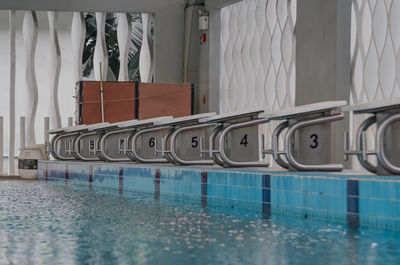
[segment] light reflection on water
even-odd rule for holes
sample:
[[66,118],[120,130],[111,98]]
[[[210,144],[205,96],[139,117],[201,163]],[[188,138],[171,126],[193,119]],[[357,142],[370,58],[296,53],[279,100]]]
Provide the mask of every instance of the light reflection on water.
[[66,186],[61,182],[54,183],[34,182],[0,182],[0,264],[245,264],[400,264],[400,232],[367,228],[349,232],[343,224],[320,222],[294,217],[273,216],[270,220],[259,215],[242,211],[223,208],[211,207],[206,208],[182,201],[158,200],[150,196],[137,194],[121,195],[114,191],[94,190],[78,186]]

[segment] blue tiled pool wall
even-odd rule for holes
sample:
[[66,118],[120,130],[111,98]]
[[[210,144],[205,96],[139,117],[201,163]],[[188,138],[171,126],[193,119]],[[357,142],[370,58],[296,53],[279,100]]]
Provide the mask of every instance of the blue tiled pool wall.
[[68,184],[87,185],[91,188],[100,187],[114,189],[121,193],[129,191],[148,193],[156,197],[167,196],[176,199],[188,199],[203,206],[215,205],[261,212],[266,215],[278,213],[288,215],[295,215],[303,217],[343,222],[354,228],[363,225],[400,229],[400,177],[359,176],[319,173],[274,172],[244,169],[222,169],[187,167],[151,165],[139,165],[46,161],[41,161],[39,165],[39,180],[45,181],[56,180],[61,180]]

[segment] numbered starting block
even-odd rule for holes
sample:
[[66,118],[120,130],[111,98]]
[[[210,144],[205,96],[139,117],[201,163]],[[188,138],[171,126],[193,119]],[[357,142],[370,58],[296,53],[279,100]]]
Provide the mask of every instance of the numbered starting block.
[[154,151],[173,163],[181,165],[213,165],[214,163],[210,157],[200,152],[200,143],[201,139],[208,138],[211,128],[216,126],[211,126],[208,124],[200,124],[200,119],[216,115],[213,113],[205,113],[190,116],[177,118],[170,120],[155,122],[155,125],[160,126],[160,130],[168,130],[166,134],[161,138],[155,137],[156,147],[157,143],[161,141],[161,150],[154,149]]
[[[342,164],[332,164],[331,151],[331,143],[332,135],[331,123],[343,119],[344,115],[340,108],[348,104],[346,101],[329,101],[290,108],[268,114],[263,114],[260,116],[270,120],[278,120],[282,121],[273,132],[272,139],[272,150],[264,150],[263,154],[272,154],[275,161],[284,168],[294,171],[340,171],[344,168]],[[286,133],[283,137],[283,150],[279,150],[279,137],[286,128]],[[285,162],[282,156],[286,158]]]
[[254,109],[250,110],[218,115],[205,118],[199,120],[200,123],[204,123],[207,125],[196,125],[187,127],[187,129],[205,128],[207,126],[214,128],[208,138],[208,149],[206,149],[205,144],[206,142],[204,137],[200,137],[200,152],[207,155],[213,159],[215,163],[225,167],[239,167],[262,166],[268,166],[268,163],[259,160],[261,152],[258,125],[263,123],[267,123],[268,119],[260,119],[259,114],[265,111],[262,109]]
[[73,143],[73,149],[72,153],[78,160],[87,161],[94,161],[99,160],[98,155],[97,157],[96,152],[98,144],[100,137],[96,132],[96,128],[110,124],[106,122],[104,123],[100,123],[96,124],[88,125],[80,131],[80,133],[75,139]]
[[[354,115],[363,114],[373,114],[362,122],[357,131],[356,136],[356,150],[350,150],[349,142],[349,135],[347,132],[345,138],[345,159],[347,160],[350,155],[356,155],[361,165],[370,172],[378,174],[400,174],[400,98],[378,101],[362,104],[351,105],[343,108],[344,111],[352,111]],[[375,150],[368,150],[366,132],[372,125],[376,125],[375,144]],[[377,160],[377,165],[375,166],[368,161],[368,156],[376,156]]]
[[[126,156],[128,146],[127,139],[128,136],[132,131],[137,120],[129,120],[131,121],[126,121],[96,126],[95,130],[99,136],[96,154],[98,158],[104,161],[111,162],[127,162],[132,160]],[[123,126],[122,130],[120,126]]]
[[154,150],[161,150],[161,142],[157,142],[156,139],[161,139],[167,131],[168,127],[164,126],[159,127],[154,123],[173,119],[172,115],[161,117],[136,121],[129,121],[124,124],[117,126],[123,129],[130,128],[131,131],[128,135],[126,140],[129,145],[127,149],[126,155],[133,161],[144,163],[166,163],[170,161],[163,157],[158,153]]
[[49,134],[54,134],[54,135],[48,147],[46,147],[47,152],[51,154],[55,159],[60,160],[71,160],[80,159],[74,156],[74,143],[75,139],[79,136],[81,132],[87,130],[87,125],[77,125],[79,126],[68,127],[51,130],[50,129]]

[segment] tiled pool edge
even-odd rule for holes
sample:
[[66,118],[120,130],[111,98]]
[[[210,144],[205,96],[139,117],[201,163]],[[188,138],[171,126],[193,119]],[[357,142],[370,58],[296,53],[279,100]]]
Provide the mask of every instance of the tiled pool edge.
[[99,186],[114,189],[121,193],[125,191],[138,191],[152,194],[156,197],[165,196],[196,201],[202,205],[218,205],[260,212],[266,215],[278,213],[346,223],[351,227],[356,228],[360,226],[371,226],[395,229],[400,229],[400,176],[389,177],[369,176],[362,176],[328,173],[314,173],[276,172],[264,170],[242,169],[221,169],[202,167],[182,167],[165,165],[93,163],[50,161],[39,161],[39,180],[61,180],[86,185],[93,188]]

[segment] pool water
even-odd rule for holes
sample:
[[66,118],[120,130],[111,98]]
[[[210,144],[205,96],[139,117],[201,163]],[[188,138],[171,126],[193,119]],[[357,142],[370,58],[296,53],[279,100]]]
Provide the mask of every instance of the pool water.
[[165,200],[142,194],[120,194],[111,190],[91,189],[81,186],[66,185],[62,182],[16,182],[0,182],[0,264],[400,264],[400,231],[382,230],[370,228],[361,228],[357,230],[348,230],[344,224],[323,222],[295,217],[273,216],[269,218],[263,215],[225,208],[211,207],[206,208],[182,201]]

